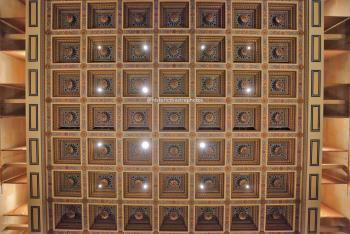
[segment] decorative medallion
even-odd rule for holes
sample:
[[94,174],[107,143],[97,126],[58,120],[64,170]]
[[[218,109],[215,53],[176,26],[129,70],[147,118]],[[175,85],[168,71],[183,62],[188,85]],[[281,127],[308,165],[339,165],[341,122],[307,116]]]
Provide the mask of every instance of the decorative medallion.
[[297,75],[295,71],[269,71],[269,87],[268,85],[269,93],[269,98],[295,98],[296,96],[296,79]]
[[53,181],[54,187],[54,196],[59,197],[80,197],[81,195],[81,172],[79,171],[54,171]]
[[187,231],[188,229],[188,208],[185,206],[160,206],[159,209],[159,219],[160,221],[159,226],[159,230],[162,231]]
[[270,37],[268,42],[269,44],[268,48],[269,52],[269,63],[291,63],[295,64],[296,62],[296,52],[297,54],[296,45],[296,38],[282,37],[284,38],[278,37]]
[[88,193],[89,197],[100,198],[116,198],[116,173],[114,172],[102,171],[89,171],[88,174],[88,186],[89,190]]
[[126,172],[123,174],[124,188],[123,186],[124,196],[126,198],[138,198],[151,199],[152,197],[152,191],[153,187],[152,178],[152,173],[134,172]]
[[151,131],[152,129],[152,105],[147,105],[149,104],[141,105],[131,104],[129,105],[124,105],[123,110],[123,127],[124,131]]
[[159,121],[160,121],[159,125],[160,131],[188,131],[189,129],[189,105],[185,104],[178,104],[172,105],[163,104],[159,105]]
[[164,199],[183,199],[188,198],[188,174],[186,173],[160,173],[159,176],[159,198]]
[[162,62],[188,62],[189,60],[189,37],[187,36],[160,36],[160,42],[159,49],[160,47],[159,57],[159,61]]
[[140,205],[136,206],[136,205],[133,206],[129,205],[125,205],[124,208],[124,230],[131,231],[141,231],[139,230],[151,231],[152,229],[152,222],[153,218],[152,213],[152,206],[144,206]]
[[252,71],[240,70],[237,70],[233,71],[233,96],[236,97],[261,97],[261,71]]
[[260,29],[261,27],[261,4],[257,3],[233,3],[232,7],[233,11],[233,20],[232,27],[236,29]]
[[294,210],[293,205],[267,205],[266,208],[266,217],[265,230],[268,231],[292,231],[294,228]]
[[115,127],[115,106],[113,105],[94,105],[90,104],[89,106],[88,104],[88,130],[91,131],[114,131]]
[[105,63],[110,62],[115,62],[116,60],[116,38],[114,37],[89,37],[88,40],[88,62],[92,63],[96,62],[101,63],[101,62]]
[[267,164],[270,165],[293,165],[295,162],[295,139],[290,138],[292,139],[286,138],[287,139],[275,138],[270,138],[268,141],[268,147]]
[[267,172],[266,182],[267,188],[266,194],[267,198],[275,198],[279,199],[284,198],[293,198],[294,196],[294,186],[295,188],[294,181],[294,172]]
[[259,165],[260,161],[260,139],[253,139],[249,138],[243,139],[238,138],[232,140],[232,150],[233,154],[232,159],[232,165]]
[[233,131],[260,131],[261,125],[260,118],[261,120],[261,106],[259,105],[233,105]]
[[295,123],[296,107],[291,105],[281,106],[283,105],[269,105],[268,110],[268,125],[269,131],[295,131]]
[[124,2],[123,12],[124,18],[124,28],[152,28],[153,24],[153,6],[152,2]]
[[88,163],[90,164],[111,165],[115,165],[116,163],[116,144],[115,139],[111,138],[89,138],[88,141]]
[[151,139],[128,138],[127,138],[123,138],[123,159],[124,165],[152,165],[152,143]]
[[225,105],[217,104],[209,104],[203,105],[201,104],[197,104],[196,109],[196,113],[197,131],[224,131],[225,129]]
[[79,3],[75,3],[73,4],[54,4],[53,7],[53,20],[52,25],[53,29],[62,29],[67,30],[67,29],[71,30],[76,29],[80,29],[80,14],[81,16],[80,7],[81,7]]
[[195,230],[198,231],[223,231],[224,206],[196,206],[195,209]]
[[80,38],[78,37],[66,37],[62,38],[60,37],[57,37],[53,38],[53,62],[56,63],[80,63]]
[[222,173],[197,173],[195,176],[195,198],[198,199],[223,199],[224,197],[224,174]]
[[53,72],[53,96],[56,97],[79,97],[80,95],[80,72],[76,70],[70,70],[72,71],[67,70],[61,71],[63,70],[56,70],[54,71]]
[[96,29],[115,28],[116,28],[116,20],[117,16],[116,9],[116,4],[114,3],[88,3],[88,11],[89,15],[88,20],[88,28]]
[[126,62],[152,62],[152,49],[153,47],[152,42],[152,38],[149,36],[126,36],[125,38],[124,36],[123,53],[123,61]]
[[268,17],[269,21],[268,23],[269,29],[274,29],[279,30],[288,29],[292,30],[296,29],[296,4],[287,4],[277,3],[279,4],[270,3],[269,5],[268,3],[269,10],[268,8],[269,12]]
[[106,205],[90,204],[89,207],[89,226],[91,230],[104,230],[108,231],[109,230],[113,230],[113,231],[117,230],[117,206],[115,205]]
[[231,211],[231,231],[246,231],[244,232],[251,231],[258,231],[259,229],[259,218],[260,220],[259,213],[259,207],[257,206],[232,206]]
[[123,95],[126,97],[148,97],[152,96],[152,71],[150,70],[124,70],[123,73]]
[[236,37],[236,36],[232,38],[233,44],[233,62],[236,63],[260,63],[261,61],[261,38],[257,37]]
[[162,97],[187,97],[189,94],[189,72],[188,70],[176,69],[161,69],[159,72],[159,96]]
[[204,165],[211,166],[220,165],[224,165],[225,161],[225,140],[223,139],[197,139],[196,152],[196,165]]
[[80,106],[78,105],[66,105],[56,104],[54,105],[53,106],[53,128],[54,130],[75,131],[80,130]]
[[116,72],[113,70],[92,70],[88,71],[88,96],[91,97],[114,97],[116,94]]
[[187,2],[160,2],[160,27],[163,28],[188,28],[189,26],[189,3]]
[[160,139],[159,142],[159,164],[165,166],[183,166],[188,165],[189,155],[188,149],[189,145],[189,143],[187,139]]
[[199,62],[222,62],[222,63],[226,61],[225,37],[213,37],[199,36],[198,38],[197,36],[196,47],[197,45],[196,52],[196,61]]
[[252,198],[254,199],[259,198],[260,176],[258,172],[240,172],[236,173],[232,173],[231,198],[236,199],[245,199]]
[[223,3],[207,2],[198,2],[196,5],[196,24],[197,28],[225,28],[225,4]]
[[197,97],[225,97],[226,92],[225,91],[226,86],[225,83],[225,70],[197,70],[196,75],[196,93]]
[[57,164],[80,164],[81,160],[81,143],[79,138],[55,138],[53,139],[53,143],[54,163]]
[[55,225],[55,229],[66,229],[81,230],[82,228],[82,205],[78,204],[55,204],[54,207]]

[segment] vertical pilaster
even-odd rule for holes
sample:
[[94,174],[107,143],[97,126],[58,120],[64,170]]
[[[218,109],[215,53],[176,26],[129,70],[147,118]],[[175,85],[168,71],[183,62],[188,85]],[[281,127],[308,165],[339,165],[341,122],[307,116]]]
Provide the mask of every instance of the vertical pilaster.
[[307,99],[306,112],[306,131],[307,135],[305,145],[306,145],[304,162],[306,162],[305,170],[306,170],[303,186],[304,190],[304,200],[302,212],[302,216],[304,221],[302,229],[302,233],[320,233],[320,191],[322,171],[322,139],[323,107],[323,79],[324,75],[323,66],[323,15],[324,1],[320,0],[308,0],[308,4],[307,11],[305,15],[307,17],[306,24],[306,30],[308,31],[307,44],[306,42],[308,52],[305,63],[308,66],[306,70],[306,95]]
[[45,227],[45,222],[44,218],[46,217],[45,210],[43,204],[44,199],[43,196],[45,190],[43,186],[45,183],[43,168],[44,163],[42,153],[43,152],[42,148],[43,142],[42,143],[41,113],[43,112],[41,103],[42,91],[41,87],[43,75],[41,63],[42,63],[41,48],[42,43],[41,30],[41,9],[44,1],[36,0],[26,0],[26,105],[27,127],[26,131],[27,159],[27,169],[28,187],[29,195],[28,199],[29,219],[29,233],[44,233]]

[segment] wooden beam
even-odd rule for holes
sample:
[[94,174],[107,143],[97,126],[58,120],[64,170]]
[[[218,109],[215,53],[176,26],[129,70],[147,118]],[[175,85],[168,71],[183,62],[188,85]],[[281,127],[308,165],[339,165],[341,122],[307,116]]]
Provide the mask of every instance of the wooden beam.
[[324,40],[340,40],[345,39],[346,35],[342,34],[325,34],[324,36]]

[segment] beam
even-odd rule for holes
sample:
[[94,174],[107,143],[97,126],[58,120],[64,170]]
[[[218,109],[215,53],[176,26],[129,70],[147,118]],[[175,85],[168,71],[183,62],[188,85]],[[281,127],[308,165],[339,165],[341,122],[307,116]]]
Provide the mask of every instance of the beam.
[[324,40],[340,40],[345,39],[346,35],[342,34],[325,34],[324,36]]

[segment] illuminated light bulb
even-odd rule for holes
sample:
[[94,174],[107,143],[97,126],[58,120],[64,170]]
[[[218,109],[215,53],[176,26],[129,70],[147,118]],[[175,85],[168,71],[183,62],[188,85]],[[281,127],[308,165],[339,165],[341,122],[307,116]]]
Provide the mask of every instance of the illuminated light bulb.
[[142,148],[146,150],[150,147],[150,146],[149,142],[145,141],[143,141],[141,145]]
[[202,142],[200,142],[199,147],[202,149],[206,148],[206,143]]
[[102,93],[103,91],[104,90],[100,87],[97,87],[96,91],[97,89],[97,92]]
[[148,189],[148,184],[146,183],[144,184],[143,185],[143,189],[146,190]]
[[97,145],[98,147],[102,147],[103,145],[103,143],[102,142],[98,142]]
[[251,88],[247,88],[246,91],[247,93],[251,93],[252,89]]
[[142,48],[143,48],[144,51],[148,51],[149,50],[149,46],[146,44],[144,44]]
[[147,94],[149,91],[148,87],[144,86],[143,88],[142,86],[142,93]]
[[205,187],[204,184],[200,184],[199,186],[201,190],[204,190]]
[[245,187],[246,189],[250,189],[250,185],[248,184],[246,184]]
[[101,50],[102,48],[101,44],[100,46],[99,44],[97,47],[98,50]]
[[99,184],[98,187],[99,188],[101,189],[103,187],[102,184]]
[[247,49],[250,50],[251,50],[251,46],[247,46]]
[[200,49],[203,50],[207,49],[206,48],[206,46],[205,45],[201,45]]

